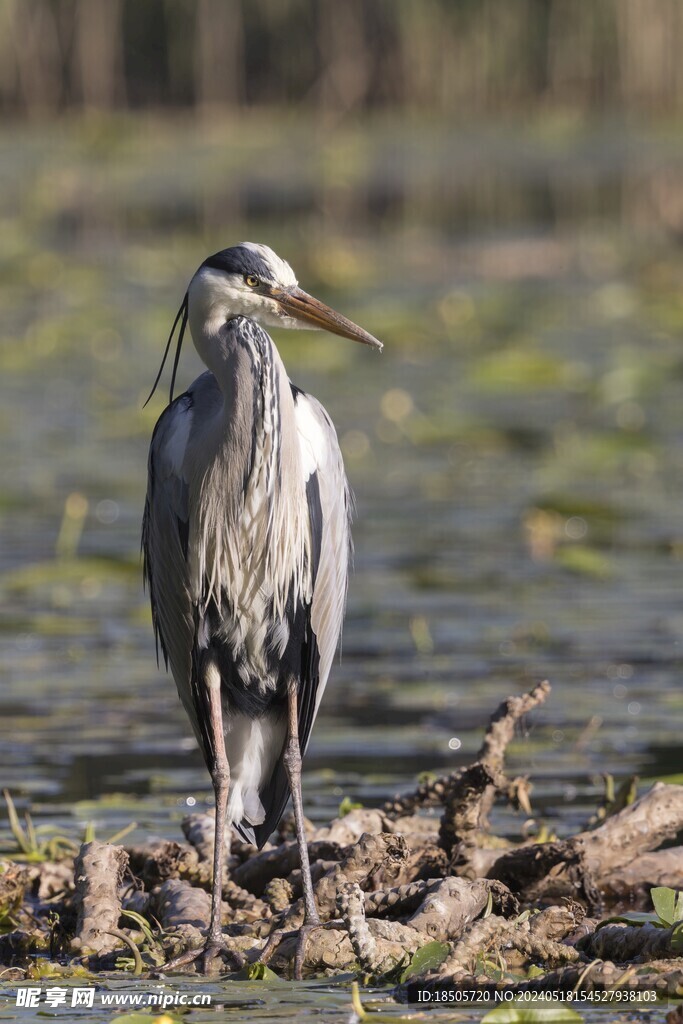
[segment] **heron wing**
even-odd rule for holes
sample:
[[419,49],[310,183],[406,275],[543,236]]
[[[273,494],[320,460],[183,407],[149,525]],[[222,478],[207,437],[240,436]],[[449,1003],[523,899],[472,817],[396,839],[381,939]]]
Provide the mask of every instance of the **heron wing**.
[[314,584],[310,612],[311,629],[316,639],[319,656],[319,681],[312,712],[314,718],[321,700],[341,633],[346,601],[351,548],[350,522],[353,509],[353,499],[348,485],[335,429],[323,406],[313,397],[299,390],[295,397],[295,408],[309,508],[314,566]]
[[187,551],[189,532],[189,484],[183,473],[183,465],[192,423],[193,399],[191,393],[184,393],[168,406],[158,421],[153,434],[148,460],[148,484],[143,523],[142,541],[144,574],[149,588],[158,657],[160,647],[167,669],[170,665],[184,707],[201,742],[197,713],[191,696],[192,657],[195,629],[187,563]]

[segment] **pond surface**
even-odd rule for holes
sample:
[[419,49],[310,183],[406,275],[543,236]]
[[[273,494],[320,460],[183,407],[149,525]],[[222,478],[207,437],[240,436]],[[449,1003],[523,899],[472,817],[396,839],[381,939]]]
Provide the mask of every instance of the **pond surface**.
[[[330,336],[279,332],[275,338],[293,380],[324,402],[336,425],[358,506],[355,563],[340,663],[335,665],[305,764],[305,807],[315,821],[332,817],[344,795],[371,805],[411,785],[421,770],[448,771],[471,760],[497,702],[548,677],[554,692],[510,750],[509,770],[532,777],[534,816],[564,835],[585,821],[602,789],[601,774],[667,779],[681,772],[683,397],[683,273],[678,216],[683,139],[670,132],[563,123],[461,129],[383,121],[326,134],[257,118],[218,129],[174,121],[88,122],[0,134],[1,295],[0,446],[0,781],[40,827],[78,836],[89,821],[102,839],[135,821],[134,837],[177,836],[186,809],[210,804],[209,781],[170,679],[156,668],[150,618],[141,580],[139,541],[149,436],[163,405],[162,391],[142,410],[186,282],[206,254],[243,238],[267,242],[292,263],[303,286],[345,312],[386,343],[382,356]],[[348,1020],[348,989],[329,1012],[311,996],[322,1020]],[[185,387],[201,369],[188,345],[178,378]],[[500,810],[494,827],[516,836],[523,820]],[[256,1009],[232,1013],[231,1020],[259,1020]]]

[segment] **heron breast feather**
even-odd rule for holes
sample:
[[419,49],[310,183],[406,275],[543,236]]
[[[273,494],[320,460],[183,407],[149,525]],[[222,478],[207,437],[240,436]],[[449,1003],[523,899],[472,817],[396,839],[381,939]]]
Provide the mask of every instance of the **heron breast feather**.
[[[218,513],[199,522],[196,537],[200,553],[197,566],[203,566],[200,605],[214,604],[211,629],[214,640],[229,648],[236,668],[245,683],[256,680],[261,688],[276,687],[279,675],[278,662],[289,644],[292,607],[306,601],[312,588],[309,532],[303,529],[300,520],[289,513],[287,500],[276,464],[272,433],[260,432],[254,450],[252,467],[244,488],[242,508],[234,521]],[[204,500],[201,507],[219,509],[220,504]]]

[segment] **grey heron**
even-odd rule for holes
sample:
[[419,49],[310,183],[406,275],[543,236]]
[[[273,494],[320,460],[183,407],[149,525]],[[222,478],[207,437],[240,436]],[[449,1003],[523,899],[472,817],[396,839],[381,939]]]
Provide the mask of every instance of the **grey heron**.
[[[221,926],[223,853],[226,823],[259,849],[277,826],[291,792],[301,861],[306,930],[318,923],[306,843],[301,788],[301,764],[339,640],[345,606],[349,558],[351,499],[335,430],[321,403],[291,383],[276,347],[264,327],[319,328],[381,350],[381,342],[301,289],[290,266],[265,245],[242,243],[207,258],[193,276],[175,320],[152,393],[157,386],[178,324],[178,339],[172,375],[170,402],[154,428],[149,457],[148,488],[143,524],[144,572],[149,589],[156,641],[171,672],[210,773],[215,795],[215,839],[210,929],[203,952],[205,965],[225,947]],[[175,401],[173,391],[184,332],[188,324],[196,350],[207,368]]]

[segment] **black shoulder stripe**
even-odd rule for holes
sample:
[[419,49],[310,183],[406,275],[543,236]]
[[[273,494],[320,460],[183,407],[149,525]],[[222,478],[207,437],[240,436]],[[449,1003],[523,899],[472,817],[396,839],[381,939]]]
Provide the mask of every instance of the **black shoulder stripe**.
[[312,472],[306,484],[306,491],[311,528],[312,542],[312,570],[314,583],[316,578],[320,557],[323,527],[323,515],[321,503],[319,481],[317,472]]
[[177,527],[182,551],[185,559],[187,560],[189,539],[189,522],[184,520],[176,515]]
[[298,723],[301,742],[302,757],[307,748],[315,716],[316,699],[319,682],[319,652],[317,639],[311,624],[311,610],[309,605],[307,611],[305,640],[302,651],[302,682],[299,689],[298,698]]

